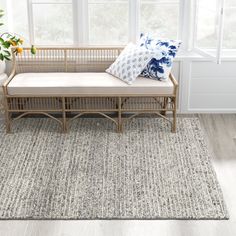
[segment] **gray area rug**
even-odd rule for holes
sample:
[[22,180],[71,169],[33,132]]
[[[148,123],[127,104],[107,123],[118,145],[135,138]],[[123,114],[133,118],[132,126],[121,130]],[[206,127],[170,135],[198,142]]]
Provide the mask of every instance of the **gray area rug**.
[[143,118],[135,119],[126,125],[123,135],[115,133],[113,124],[105,119],[77,119],[72,125],[68,134],[59,133],[57,124],[49,119],[39,119],[27,118],[15,123],[13,134],[6,135],[2,123],[0,129],[0,219],[7,219],[227,219],[228,217],[221,190],[211,163],[209,154],[198,118],[182,118],[178,120],[178,134],[170,133],[170,126],[161,119],[149,118]]

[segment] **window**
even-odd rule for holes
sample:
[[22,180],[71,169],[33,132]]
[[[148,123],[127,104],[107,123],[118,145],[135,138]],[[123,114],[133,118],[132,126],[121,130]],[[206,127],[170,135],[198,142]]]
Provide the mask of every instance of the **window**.
[[182,48],[187,50],[192,49],[206,56],[216,57],[220,57],[221,49],[236,49],[236,30],[232,30],[236,28],[236,0],[125,0],[19,0],[0,0],[0,4],[6,8],[7,15],[5,18],[9,31],[19,33],[25,38],[30,40],[30,44],[41,45],[68,45],[75,46],[98,45],[124,45],[128,42],[137,40],[141,32],[149,32],[159,37],[176,39],[178,38],[184,40]]
[[194,49],[199,50],[205,55],[211,57],[216,58],[217,62],[220,62],[221,52],[222,54],[222,49],[236,49],[236,31],[233,29],[236,28],[236,17],[235,13],[236,9],[236,4],[235,0],[207,0],[209,1],[201,0],[195,0],[196,4],[196,23],[195,21],[196,29],[196,33],[194,38],[196,38],[195,45]]
[[93,45],[125,45],[129,41],[128,36],[128,30],[129,24],[128,26],[129,19],[128,21],[129,0],[113,1],[89,0],[88,12],[89,18],[89,43]]
[[[7,31],[7,26],[6,24],[7,20],[7,15],[5,11],[4,14],[1,18],[0,23],[4,25],[1,25],[0,28],[0,33],[5,33],[3,32]],[[4,10],[8,7],[6,7],[6,2],[5,2],[1,0],[0,1],[0,9]]]
[[141,32],[151,32],[158,37],[167,38],[172,38],[176,39],[178,37],[179,21],[179,0],[170,0],[166,1],[164,0],[160,1],[156,0],[141,0]]
[[[178,34],[179,2],[185,0],[170,0],[166,1],[154,0],[150,1],[144,0],[20,0],[0,0],[8,3],[8,13],[11,17],[11,22],[8,22],[8,28],[12,24],[11,31],[18,33],[19,31],[25,38],[30,39],[31,44],[40,45],[124,45],[131,41],[135,41],[139,36],[141,32],[151,32],[160,37],[164,37],[177,38]],[[165,19],[168,15],[168,20]]]
[[197,21],[196,28],[197,26],[196,46],[200,48],[209,49],[215,49],[217,44],[218,33],[219,27],[219,16],[218,12],[219,6],[219,1],[217,0],[206,0],[208,1],[202,0],[198,0],[197,11]]
[[223,48],[228,49],[236,49],[236,9],[236,1],[234,0],[225,0],[225,10],[224,27],[224,31],[223,44]]
[[8,31],[18,34],[26,39],[29,39],[29,27],[28,22],[27,5],[27,1],[25,0],[20,0],[22,1],[16,0],[10,0],[12,1],[7,0],[6,2],[5,0],[5,9],[4,9],[6,13],[6,21],[4,22],[5,26],[7,26]]
[[72,4],[72,0],[41,0],[30,0],[29,6],[30,10],[29,12],[32,12],[32,19],[33,24],[32,26],[34,43],[38,45],[58,45],[69,44],[69,45],[73,44],[73,21]]

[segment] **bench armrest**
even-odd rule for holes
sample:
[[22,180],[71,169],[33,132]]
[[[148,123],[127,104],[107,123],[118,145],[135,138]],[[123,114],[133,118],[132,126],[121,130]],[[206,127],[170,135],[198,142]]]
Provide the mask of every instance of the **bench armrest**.
[[12,73],[4,82],[2,85],[2,87],[4,95],[7,95],[7,87],[8,85],[15,75],[15,73]]
[[169,76],[169,77],[172,82],[174,86],[174,93],[176,96],[177,90],[179,85],[177,80],[175,78],[171,72]]

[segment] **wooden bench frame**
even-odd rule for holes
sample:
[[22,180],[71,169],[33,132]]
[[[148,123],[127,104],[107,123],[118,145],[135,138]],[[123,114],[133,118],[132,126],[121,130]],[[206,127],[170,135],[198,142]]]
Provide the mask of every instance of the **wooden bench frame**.
[[[36,55],[31,55],[30,48],[25,48],[22,54],[17,56],[13,55],[13,63],[11,75],[3,85],[4,104],[6,127],[7,134],[11,131],[12,122],[30,114],[41,114],[49,117],[56,121],[61,125],[63,132],[67,132],[69,123],[75,119],[85,114],[98,114],[109,119],[116,124],[118,132],[122,132],[123,123],[141,114],[151,113],[162,117],[171,123],[171,131],[176,133],[176,119],[177,101],[178,83],[171,73],[170,78],[173,84],[173,93],[168,95],[164,94],[140,94],[136,95],[130,94],[121,94],[117,95],[111,94],[107,95],[99,94],[95,96],[92,94],[85,95],[75,94],[47,96],[13,96],[8,93],[8,85],[15,75],[19,73],[36,72],[104,72],[116,59],[122,50],[122,48],[116,47],[102,47],[98,48],[90,47],[88,48],[39,48]],[[172,112],[172,118],[166,117],[166,112]],[[62,118],[58,118],[54,113],[60,113]],[[115,118],[108,114],[113,113],[117,114]],[[129,116],[124,117],[123,114],[129,114]],[[18,114],[13,118],[12,114]],[[67,116],[70,112],[70,118]]]

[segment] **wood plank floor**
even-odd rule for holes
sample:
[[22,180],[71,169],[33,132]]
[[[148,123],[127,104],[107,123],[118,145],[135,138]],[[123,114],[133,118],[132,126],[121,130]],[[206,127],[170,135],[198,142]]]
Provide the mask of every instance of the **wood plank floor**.
[[226,221],[177,221],[173,220],[135,221],[55,221],[0,221],[0,236],[78,236],[142,236],[146,235],[151,236],[156,236],[158,235],[165,236],[235,236],[236,234],[236,114],[224,115],[205,115],[199,115],[202,126],[205,131],[209,145],[214,157],[213,162],[217,175],[223,191],[225,200],[230,214],[230,220]]

